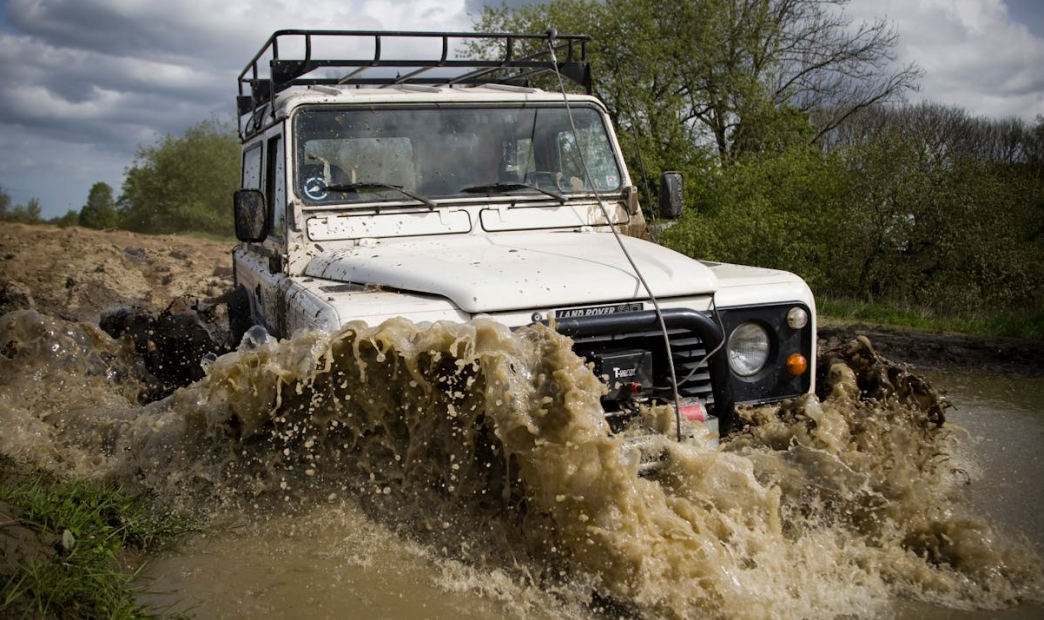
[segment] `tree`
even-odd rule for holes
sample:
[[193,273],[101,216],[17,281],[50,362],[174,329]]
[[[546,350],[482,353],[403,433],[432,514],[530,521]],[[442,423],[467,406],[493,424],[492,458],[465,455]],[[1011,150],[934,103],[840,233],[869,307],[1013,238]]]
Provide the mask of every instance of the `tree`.
[[34,197],[27,202],[25,208],[26,218],[26,222],[35,224],[42,223],[42,208],[38,198]]
[[8,211],[11,203],[11,199],[8,193],[0,186],[0,221],[6,221],[8,216]]
[[78,225],[80,222],[80,214],[76,210],[70,209],[62,216],[48,221],[50,223],[61,228],[65,228]]
[[660,242],[682,253],[703,259],[784,269],[801,275],[813,289],[819,291],[835,285],[838,273],[837,255],[846,251],[839,243],[838,229],[843,219],[838,216],[848,199],[843,166],[836,157],[827,156],[812,146],[794,146],[788,150],[739,165],[723,167],[692,191],[696,205],[676,225],[661,233]]
[[840,234],[846,250],[833,261],[835,268],[848,274],[844,279],[848,293],[861,298],[936,310],[946,314],[1003,313],[1013,308],[1040,309],[1044,303],[1044,237],[1044,176],[1040,165],[1034,163],[1036,133],[1019,119],[974,118],[962,109],[927,103],[921,105],[865,109],[831,140],[830,150],[845,162],[849,198],[845,203]]
[[230,211],[230,198],[239,184],[240,149],[235,127],[211,118],[189,128],[179,137],[167,134],[158,144],[139,148],[134,165],[127,170],[118,207],[123,227],[137,232],[164,233],[199,231],[232,236],[233,226]]
[[593,33],[597,42],[595,57],[601,70],[596,71],[596,90],[612,109],[616,122],[622,126],[644,126],[654,132],[653,142],[671,143],[681,126],[693,136],[711,143],[724,164],[761,151],[767,142],[787,149],[787,143],[814,143],[864,106],[901,98],[920,74],[915,65],[892,69],[898,34],[884,19],[856,25],[843,9],[848,0],[691,0],[681,3],[664,0],[607,0],[604,5],[570,0],[554,0],[546,5],[484,10],[476,24],[480,30],[542,31],[550,25]]
[[[2,221],[5,221],[28,224],[39,224],[44,222],[41,216],[42,209],[38,199],[34,197],[30,199],[26,205],[16,205],[12,210],[2,209],[7,212],[3,214]],[[0,203],[3,203],[2,197]]]
[[87,228],[100,229],[109,229],[116,228],[120,222],[120,217],[116,209],[111,187],[103,182],[97,182],[91,188],[87,202],[81,209],[79,213],[79,225]]

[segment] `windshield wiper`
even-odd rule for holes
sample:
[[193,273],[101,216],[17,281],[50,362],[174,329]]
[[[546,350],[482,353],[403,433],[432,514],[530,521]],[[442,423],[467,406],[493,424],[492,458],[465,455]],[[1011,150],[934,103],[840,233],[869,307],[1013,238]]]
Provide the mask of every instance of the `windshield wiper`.
[[516,182],[500,183],[470,186],[458,190],[462,193],[478,193],[495,194],[504,193],[526,189],[531,189],[554,198],[562,204],[566,204],[567,200],[565,195],[532,184]]
[[394,185],[378,182],[357,182],[359,183],[339,184],[334,184],[326,186],[326,191],[346,192],[389,190],[399,192],[405,196],[418,201],[431,208],[436,208],[438,204],[428,198],[408,190],[401,186]]

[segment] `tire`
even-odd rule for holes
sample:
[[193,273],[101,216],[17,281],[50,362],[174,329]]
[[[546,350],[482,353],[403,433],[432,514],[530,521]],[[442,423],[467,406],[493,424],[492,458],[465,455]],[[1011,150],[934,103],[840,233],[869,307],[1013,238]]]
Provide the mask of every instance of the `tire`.
[[244,286],[240,285],[233,290],[228,299],[228,310],[230,338],[230,345],[232,349],[238,348],[244,335],[253,324],[249,293]]

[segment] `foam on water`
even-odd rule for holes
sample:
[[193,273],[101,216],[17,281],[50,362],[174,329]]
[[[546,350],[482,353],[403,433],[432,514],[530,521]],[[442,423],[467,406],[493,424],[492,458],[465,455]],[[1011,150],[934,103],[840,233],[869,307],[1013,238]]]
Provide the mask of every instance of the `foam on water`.
[[[334,335],[306,334],[281,342],[259,340],[207,363],[208,376],[163,400],[140,407],[136,400],[148,382],[127,347],[89,325],[66,323],[23,310],[0,317],[0,452],[71,475],[104,479],[151,492],[173,507],[245,519],[297,512],[310,515],[335,501],[353,501],[374,519],[424,544],[445,561],[446,587],[493,588],[496,580],[524,581],[560,599],[594,599],[615,612],[639,617],[814,618],[885,615],[898,597],[953,607],[994,607],[1044,599],[1044,569],[1032,552],[996,532],[969,508],[951,429],[943,422],[944,405],[927,385],[880,361],[866,342],[854,342],[821,363],[830,370],[823,398],[741,411],[747,426],[714,449],[699,441],[681,444],[660,438],[669,463],[656,479],[638,477],[639,455],[619,436],[610,435],[598,402],[603,388],[564,336],[538,325],[512,332],[491,321],[419,327],[398,319],[373,328],[353,323]],[[675,435],[668,409],[645,411],[644,424]],[[488,576],[485,585],[474,585],[476,573]]]

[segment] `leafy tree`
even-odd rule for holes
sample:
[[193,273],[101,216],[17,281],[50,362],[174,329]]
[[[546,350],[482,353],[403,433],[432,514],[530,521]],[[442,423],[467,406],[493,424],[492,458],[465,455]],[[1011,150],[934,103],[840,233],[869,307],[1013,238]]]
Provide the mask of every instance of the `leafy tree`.
[[845,130],[836,135],[830,147],[845,163],[850,198],[845,204],[839,238],[845,239],[846,253],[835,260],[846,271],[836,290],[865,299],[971,315],[1017,307],[1044,307],[1044,278],[1041,268],[1044,262],[1044,179],[1041,166],[1034,164],[1035,133],[1018,119],[971,118],[965,110],[929,103],[897,108],[869,109],[856,116]]
[[211,118],[189,128],[180,136],[167,135],[158,144],[139,148],[134,165],[127,170],[118,207],[123,227],[134,231],[152,233],[170,233],[184,231],[202,231],[232,236],[233,230],[229,204],[231,196],[239,184],[240,149],[235,127]]
[[838,254],[845,252],[838,242],[839,213],[848,199],[842,164],[838,159],[809,146],[795,146],[785,151],[740,165],[721,167],[693,191],[696,208],[684,214],[680,221],[661,235],[660,242],[687,255],[704,259],[785,269],[798,273],[817,291],[832,285],[836,276],[835,263]]
[[26,221],[28,223],[38,224],[43,222],[42,217],[42,208],[38,198],[34,197],[27,202],[25,207]]
[[38,199],[34,197],[30,199],[26,205],[17,205],[12,209],[6,212],[2,220],[6,221],[28,224],[39,224],[44,222],[41,216],[42,209]]
[[103,182],[97,182],[91,188],[87,202],[81,209],[79,213],[79,225],[87,228],[100,229],[109,229],[116,228],[120,222],[120,217],[116,209],[111,187]]
[[54,218],[48,222],[61,228],[79,225],[80,221],[80,213],[75,210],[71,209],[64,215],[59,218]]

